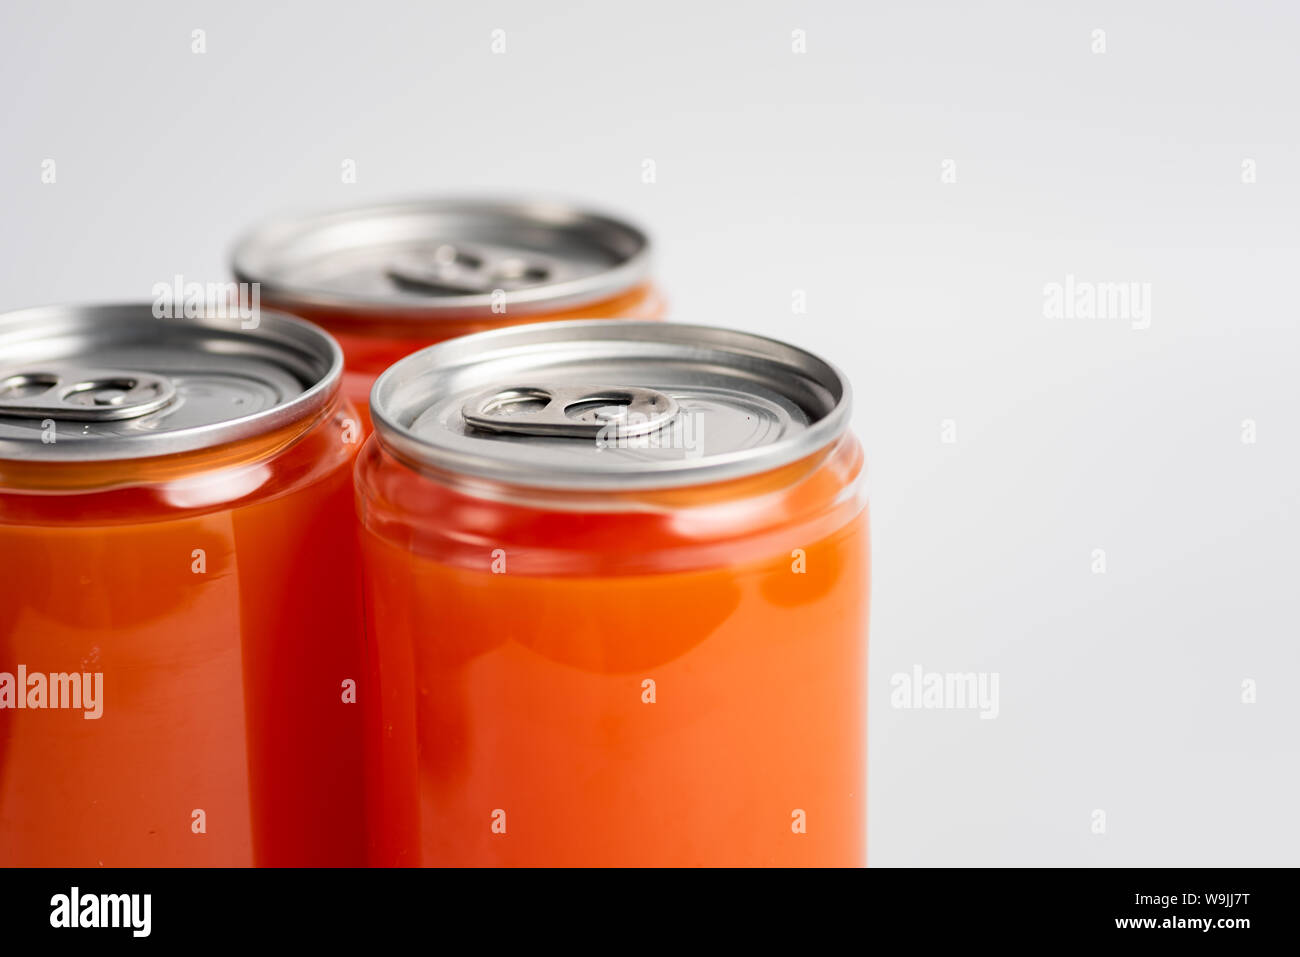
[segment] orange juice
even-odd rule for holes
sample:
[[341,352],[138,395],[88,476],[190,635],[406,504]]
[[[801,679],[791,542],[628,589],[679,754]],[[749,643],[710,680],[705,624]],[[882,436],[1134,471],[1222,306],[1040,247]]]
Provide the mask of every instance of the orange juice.
[[240,281],[258,284],[261,301],[319,324],[338,338],[345,355],[344,391],[366,418],[370,390],[378,374],[403,356],[449,338],[500,327],[557,318],[660,318],[663,302],[648,281],[650,242],[644,232],[623,220],[557,203],[443,199],[371,207],[265,223],[237,244],[232,266]]
[[368,772],[371,863],[448,866],[595,866],[856,865],[865,862],[865,692],[868,548],[861,445],[847,430],[850,388],[836,369],[806,352],[768,339],[704,327],[631,322],[562,322],[498,331],[449,342],[408,357],[380,378],[374,392],[375,429],[356,465],[368,634]]
[[341,352],[325,333],[296,319],[263,312],[255,332],[226,319],[158,320],[147,305],[36,309],[0,317],[0,748],[0,866],[354,865],[364,860],[360,693],[362,666],[351,470],[360,436],[355,412],[340,393]]

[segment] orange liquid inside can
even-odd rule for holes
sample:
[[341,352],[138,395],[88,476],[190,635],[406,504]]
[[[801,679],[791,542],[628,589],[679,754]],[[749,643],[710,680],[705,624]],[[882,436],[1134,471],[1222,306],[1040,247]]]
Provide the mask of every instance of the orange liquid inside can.
[[[159,409],[121,420],[90,419],[50,387],[48,419],[6,419],[0,397],[0,673],[78,676],[97,702],[55,696],[51,678],[43,700],[26,681],[23,705],[0,699],[0,866],[105,866],[352,865],[364,862],[361,713],[343,683],[363,681],[352,470],[358,444],[356,413],[338,391],[341,357],[326,336],[302,322],[264,314],[264,335],[298,343],[282,371],[269,358],[241,377],[240,357],[264,340],[243,334],[153,319],[148,306],[90,309],[84,317],[39,310],[39,329],[87,336],[89,358],[118,369],[145,339],[154,342],[132,369],[163,370],[174,393]],[[267,424],[244,421],[241,435],[212,445],[187,426],[228,427],[218,402],[266,406]],[[193,448],[129,458],[132,446],[179,441]],[[78,355],[48,363],[66,384],[88,376],[66,368]],[[53,443],[33,449],[31,432],[54,423]],[[100,393],[109,404],[126,385],[114,380]],[[200,341],[215,344],[207,362],[193,357]],[[324,354],[318,369],[305,366],[308,347]],[[0,318],[0,333],[34,323],[15,322]]]
[[[768,407],[756,399],[738,416],[715,378],[699,390],[671,371],[662,389],[681,415],[699,415],[705,437],[696,482],[689,462],[667,449],[631,448],[620,462],[603,461],[584,439],[477,433],[452,420],[462,395],[411,408],[419,374],[391,371],[393,405],[357,462],[369,654],[368,769],[372,864],[449,866],[850,866],[865,863],[865,697],[868,542],[861,446],[844,430],[783,451],[784,462],[728,478],[709,463],[739,432],[708,441],[711,420],[733,428]],[[581,378],[631,374],[626,361],[592,362],[612,371],[573,371],[573,360],[616,323],[559,323],[529,339],[499,333],[464,341],[439,364],[430,349],[423,362],[453,380],[481,357],[483,382],[491,382],[493,357],[570,349],[544,377],[564,368],[579,411]],[[639,333],[665,355],[664,334],[715,370],[731,353],[692,341],[694,328],[641,325]],[[528,466],[530,447],[537,451],[533,478],[555,465],[557,480],[547,486],[474,473],[472,463],[501,455]],[[681,476],[671,484],[632,471],[647,462],[678,462]],[[622,471],[600,487],[582,487],[584,469]],[[654,357],[639,364],[639,386],[658,384]],[[770,341],[729,333],[728,350]],[[538,412],[509,408],[507,427]],[[538,392],[537,374],[509,370]],[[833,404],[804,396],[811,415]],[[512,403],[526,390],[504,388]],[[619,397],[602,386],[603,403]]]
[[662,297],[646,279],[651,244],[644,233],[624,221],[558,204],[467,200],[429,200],[373,207],[270,223],[249,235],[234,251],[234,272],[243,281],[258,284],[261,302],[317,323],[337,338],[345,355],[344,392],[361,413],[368,432],[370,391],[378,375],[404,356],[447,339],[513,325],[566,318],[660,319],[664,310]]

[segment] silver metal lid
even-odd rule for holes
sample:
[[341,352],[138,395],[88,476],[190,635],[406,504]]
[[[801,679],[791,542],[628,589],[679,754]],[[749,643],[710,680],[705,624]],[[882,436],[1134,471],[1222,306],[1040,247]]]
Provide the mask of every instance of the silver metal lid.
[[510,314],[550,311],[598,301],[630,289],[648,276],[649,240],[641,230],[621,220],[556,203],[446,199],[382,205],[268,222],[239,241],[234,250],[232,267],[240,281],[260,283],[263,296],[338,309],[371,309],[419,318],[490,315],[503,309]]
[[371,415],[381,442],[404,460],[444,471],[530,487],[570,489],[643,489],[693,485],[745,476],[788,464],[825,448],[848,428],[851,395],[849,383],[833,365],[797,347],[755,335],[707,326],[621,320],[596,320],[528,324],[452,339],[408,356],[380,375],[371,393]]
[[240,318],[155,319],[150,303],[137,304],[39,307],[0,315],[0,459],[78,461],[133,459],[194,450],[259,435],[297,420],[323,407],[336,389],[342,370],[342,352],[329,334],[296,318],[262,309],[255,329],[243,329]]

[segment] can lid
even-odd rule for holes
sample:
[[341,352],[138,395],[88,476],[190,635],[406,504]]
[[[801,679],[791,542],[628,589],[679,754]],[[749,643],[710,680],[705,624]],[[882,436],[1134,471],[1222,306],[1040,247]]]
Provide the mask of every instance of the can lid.
[[452,339],[403,358],[379,377],[371,393],[371,415],[381,442],[403,459],[455,473],[531,487],[575,489],[643,489],[695,485],[753,474],[794,462],[830,444],[848,427],[851,392],[847,380],[833,365],[797,347],[751,334],[706,326],[620,320],[595,320],[528,324]]
[[382,205],[279,220],[264,224],[238,242],[233,253],[233,269],[240,281],[260,283],[263,296],[312,305],[342,309],[370,309],[417,318],[469,316],[550,311],[598,301],[628,290],[645,279],[649,265],[649,240],[643,231],[621,220],[558,203],[446,199]]
[[142,458],[210,447],[265,433],[322,409],[335,390],[342,371],[342,351],[327,333],[291,316],[260,310],[255,329],[243,329],[239,317],[155,318],[150,303],[136,304],[40,307],[0,315],[0,458],[45,461],[91,461]]

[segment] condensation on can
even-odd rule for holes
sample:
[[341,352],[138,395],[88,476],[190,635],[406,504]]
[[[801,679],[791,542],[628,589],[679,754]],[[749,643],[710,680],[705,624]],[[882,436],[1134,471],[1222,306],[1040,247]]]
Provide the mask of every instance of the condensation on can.
[[[497,331],[443,344],[409,357],[381,377],[374,390],[375,432],[362,451],[356,472],[368,630],[368,804],[371,863],[386,865],[614,866],[855,865],[865,862],[866,638],[869,557],[862,448],[848,429],[849,385],[832,366],[801,350],[760,337],[705,327],[650,323],[566,322]],[[694,417],[698,449],[687,449],[680,417]]]
[[[24,687],[0,709],[0,866],[135,866],[356,865],[364,860],[361,736],[362,655],[351,469],[361,434],[355,412],[340,393],[341,351],[328,335],[305,322],[265,310],[254,333],[227,319],[154,319],[148,305],[33,309],[0,317],[0,671],[63,676],[57,701],[48,683],[44,702]],[[73,674],[96,701],[72,699]]]

